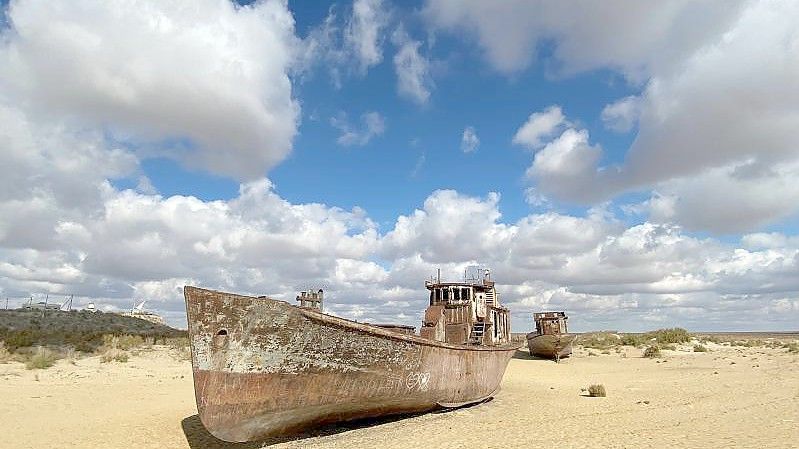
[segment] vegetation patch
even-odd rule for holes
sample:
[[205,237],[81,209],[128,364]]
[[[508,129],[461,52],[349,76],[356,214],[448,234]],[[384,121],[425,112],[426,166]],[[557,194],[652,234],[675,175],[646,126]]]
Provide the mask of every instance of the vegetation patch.
[[580,335],[579,340],[579,344],[586,348],[605,350],[620,345],[620,336],[611,332],[594,332]]
[[651,339],[655,339],[656,342],[660,344],[675,344],[684,343],[690,341],[692,338],[691,334],[686,330],[682,328],[669,328],[665,329],[661,329],[644,334]]
[[0,340],[0,363],[7,363],[13,360],[11,352],[7,349],[4,342]]
[[57,353],[46,348],[39,346],[26,363],[26,367],[28,370],[37,369],[45,369],[53,366],[58,359],[59,358]]
[[13,354],[19,349],[37,346],[60,347],[71,347],[80,352],[93,353],[106,344],[104,335],[113,335],[122,337],[118,343],[120,349],[140,347],[150,343],[163,342],[171,338],[186,337],[187,332],[136,318],[112,313],[81,311],[66,311],[16,310],[0,310],[0,341],[4,341],[6,349]]
[[646,358],[657,358],[662,357],[661,351],[659,346],[657,345],[654,345],[647,347],[643,353],[643,357]]
[[129,360],[129,356],[127,352],[119,349],[112,348],[107,350],[101,354],[101,363],[118,362],[124,363]]
[[790,343],[784,343],[782,347],[787,349],[789,353],[799,353],[799,342],[792,342]]
[[693,347],[693,352],[707,352],[708,350],[706,347],[700,344],[695,344]]
[[651,340],[644,334],[621,334],[620,344],[627,346],[640,347],[646,344]]
[[606,390],[603,384],[593,384],[588,387],[588,393],[590,397],[606,397],[607,395]]

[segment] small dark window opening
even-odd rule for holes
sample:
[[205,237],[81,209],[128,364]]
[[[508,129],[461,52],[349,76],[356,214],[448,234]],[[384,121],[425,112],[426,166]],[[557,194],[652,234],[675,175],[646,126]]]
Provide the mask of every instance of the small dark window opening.
[[226,329],[222,329],[217,332],[217,336],[227,336],[227,331]]
[[443,298],[444,300],[448,300],[449,298],[449,290],[448,288],[444,288],[443,291]]
[[461,299],[460,296],[460,289],[456,288],[453,291],[453,299],[456,300],[456,301]]

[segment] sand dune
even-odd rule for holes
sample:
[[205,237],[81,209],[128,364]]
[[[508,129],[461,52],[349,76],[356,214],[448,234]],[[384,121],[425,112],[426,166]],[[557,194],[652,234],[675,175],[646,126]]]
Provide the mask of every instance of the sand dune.
[[[454,411],[371,421],[321,429],[305,435],[254,444],[239,445],[222,443],[206,433],[196,417],[190,363],[177,360],[167,347],[155,347],[123,363],[100,363],[98,356],[77,360],[74,365],[63,360],[48,370],[28,370],[20,363],[0,364],[0,424],[0,448],[195,448],[258,447],[268,444],[275,448],[325,447],[427,448],[618,447],[752,447],[787,448],[799,446],[799,356],[783,349],[730,347],[710,344],[712,352],[666,351],[663,360],[641,359],[639,349],[625,348],[623,352],[590,356],[583,349],[561,364],[530,358],[520,351],[507,368],[500,394],[490,402]],[[604,384],[609,394],[604,399],[581,396],[581,389],[592,383]]]

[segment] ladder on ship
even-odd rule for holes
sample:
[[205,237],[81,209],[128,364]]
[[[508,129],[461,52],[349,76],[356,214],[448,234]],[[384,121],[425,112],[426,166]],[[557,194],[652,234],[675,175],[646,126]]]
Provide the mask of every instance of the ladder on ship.
[[470,335],[469,343],[473,345],[478,345],[482,343],[486,325],[486,323],[481,321],[473,323],[472,329]]
[[492,290],[489,290],[485,291],[485,299],[486,305],[493,306],[495,302],[494,291]]

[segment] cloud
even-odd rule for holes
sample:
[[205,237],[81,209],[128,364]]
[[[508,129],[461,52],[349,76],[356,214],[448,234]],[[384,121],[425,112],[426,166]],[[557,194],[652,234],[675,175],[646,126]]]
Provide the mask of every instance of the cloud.
[[[766,223],[775,223],[799,211],[799,200],[794,189],[776,190],[779,201],[769,201],[766,188],[749,188],[758,185],[775,188],[799,183],[794,167],[799,161],[795,132],[799,125],[799,76],[799,47],[794,31],[799,25],[799,6],[794,2],[730,2],[700,5],[680,1],[660,2],[656,5],[617,2],[577,7],[570,4],[545,2],[502,3],[429,1],[423,11],[431,27],[475,36],[491,66],[504,73],[515,73],[527,67],[537,58],[536,49],[544,41],[552,50],[547,62],[550,72],[561,76],[599,69],[619,72],[639,93],[606,106],[601,117],[608,128],[626,133],[637,125],[637,133],[622,162],[615,166],[597,166],[580,178],[566,173],[558,188],[548,193],[565,202],[605,201],[625,192],[655,190],[674,198],[675,214],[672,219],[693,229],[723,232],[754,229]],[[735,203],[742,220],[724,213],[724,220],[714,217],[718,209],[687,206],[693,199],[717,194],[726,190],[726,203]],[[514,142],[537,148],[547,143],[534,138],[522,139],[518,132]]]
[[605,106],[601,113],[601,118],[606,128],[622,133],[629,132],[637,123],[640,112],[640,98],[633,96],[628,96]]
[[368,112],[361,115],[361,119],[362,129],[353,129],[348,120],[346,114],[342,112],[337,116],[330,119],[331,125],[340,131],[341,135],[337,139],[337,144],[344,146],[363,146],[369,143],[373,138],[382,134],[385,130],[385,120],[378,112]]
[[631,78],[640,80],[645,74],[677,63],[692,53],[697,46],[712,40],[730,26],[745,7],[744,2],[698,5],[679,0],[665,1],[653,5],[622,1],[599,4],[583,4],[578,7],[570,3],[539,1],[490,2],[478,1],[428,0],[422,14],[433,28],[449,31],[457,35],[467,34],[475,37],[486,59],[497,70],[504,73],[514,73],[529,67],[537,57],[537,44],[542,41],[551,41],[553,50],[553,59],[561,65],[560,70],[569,73],[608,67],[619,70]]
[[[191,196],[163,196],[150,189],[139,164],[147,156],[136,142],[193,137],[193,130],[168,122],[158,124],[145,113],[186,100],[186,106],[207,108],[212,119],[251,122],[239,115],[216,117],[213,108],[184,91],[156,102],[151,96],[176,80],[142,62],[142,70],[134,63],[149,34],[169,31],[174,40],[163,44],[182,58],[258,49],[281,41],[237,43],[232,51],[226,38],[209,43],[201,40],[209,31],[196,23],[231,31],[212,35],[242,38],[270,23],[288,33],[292,28],[283,3],[266,2],[250,8],[200,2],[185,10],[174,4],[119,10],[121,31],[106,37],[114,4],[84,5],[77,11],[55,3],[17,2],[11,6],[12,27],[4,32],[0,64],[0,243],[0,294],[21,303],[23,297],[75,294],[78,306],[92,301],[105,310],[129,308],[133,299],[142,299],[176,325],[186,325],[181,289],[186,284],[292,300],[298,289],[325,288],[329,311],[353,319],[418,325],[427,301],[423,281],[441,267],[444,278],[458,280],[466,266],[479,263],[491,266],[504,303],[512,308],[515,331],[528,330],[520,318],[537,309],[565,309],[571,313],[574,330],[609,328],[636,330],[678,325],[696,329],[789,329],[799,320],[799,246],[795,236],[775,232],[747,234],[739,240],[696,237],[670,222],[696,220],[704,213],[748,227],[794,203],[797,168],[788,148],[710,158],[696,171],[665,165],[670,175],[657,182],[650,203],[629,206],[648,216],[631,225],[612,216],[611,207],[596,207],[578,215],[548,211],[511,219],[503,216],[498,192],[475,196],[452,190],[433,191],[416,210],[396,217],[382,232],[363,209],[312,203],[293,203],[280,196],[269,179],[258,177],[241,183],[238,195],[228,200],[207,201]],[[612,168],[598,166],[601,147],[591,142],[588,132],[551,107],[535,117],[545,117],[517,142],[533,150],[530,170],[535,194],[579,197],[601,185],[620,191]],[[703,73],[687,70],[692,64],[677,67],[672,79],[661,72],[642,97],[639,141],[657,115],[667,124],[689,107],[705,113],[698,103],[665,102],[666,97],[685,101]],[[355,130],[343,115],[334,119],[347,143],[367,142],[386,128],[379,113],[366,113]],[[769,103],[783,115],[753,100],[751,104],[776,134],[792,123],[790,89]],[[241,106],[239,77],[232,76],[209,98]],[[245,57],[235,71],[280,81],[284,66],[262,72],[262,53],[250,67]],[[86,44],[91,58],[81,59],[81,72],[93,82],[84,87],[70,62]],[[50,67],[63,69],[64,97],[58,96],[53,73],[38,73]],[[196,67],[202,71],[229,59],[199,58]],[[110,40],[121,48],[103,52],[88,44]],[[190,72],[185,81],[201,95],[209,94]],[[196,34],[207,48],[201,54],[190,50],[199,44],[181,33]],[[724,45],[737,45],[753,37],[731,34]],[[290,85],[270,92],[290,102]],[[772,14],[756,5],[746,12],[768,18]],[[258,105],[275,105],[256,88]],[[770,85],[761,85],[763,99],[778,91]],[[111,71],[112,64],[131,64],[131,70]],[[785,29],[765,28],[763,33],[784,36]],[[685,200],[698,191],[707,203]],[[153,23],[138,23],[148,10]],[[120,189],[120,178],[137,189]],[[195,16],[213,17],[214,27]],[[162,49],[146,47],[159,59]],[[623,169],[636,165],[631,154]],[[782,73],[766,64],[764,73]],[[696,227],[719,226],[698,220]],[[231,158],[243,155],[232,145]],[[131,23],[150,31],[141,35]],[[141,37],[124,44],[123,36]],[[103,79],[116,88],[103,90]]]
[[382,44],[383,38],[382,33],[388,22],[388,15],[381,0],[355,0],[353,4],[353,10],[344,33],[344,41],[346,46],[356,57],[359,63],[360,70],[363,74],[369,67],[379,64],[382,60]]
[[612,184],[599,182],[599,177],[608,178],[607,173],[600,172],[598,166],[602,153],[601,147],[590,143],[588,131],[577,127],[567,120],[558,106],[551,106],[540,112],[532,113],[524,124],[518,129],[512,143],[524,146],[535,151],[532,165],[527,170],[525,175],[528,181],[535,186],[533,200],[539,197],[545,198],[549,195],[589,204],[604,196],[608,190],[612,189]]
[[8,9],[10,28],[4,30],[0,50],[0,82],[7,100],[45,119],[67,119],[79,126],[103,129],[127,145],[179,160],[188,165],[241,179],[256,178],[285,158],[291,150],[301,107],[293,98],[288,72],[293,61],[296,42],[293,19],[284,2],[267,1],[244,7],[212,0],[201,0],[190,4],[155,2],[146,6],[120,1],[94,3],[23,1],[12,3]]
[[550,137],[567,123],[560,107],[555,104],[543,111],[533,113],[529,116],[527,121],[519,128],[513,138],[513,143],[524,146],[530,149],[537,149],[544,145],[544,139]]
[[469,126],[464,129],[462,136],[460,148],[465,153],[471,153],[477,150],[478,146],[479,148],[480,141],[478,137],[474,128]]
[[381,63],[383,59],[383,49],[385,30],[389,23],[391,15],[381,0],[356,0],[353,4],[350,14],[345,17],[340,16],[335,5],[330,7],[327,15],[320,25],[313,27],[299,46],[300,50],[296,70],[301,77],[310,76],[316,64],[324,64],[330,76],[331,81],[336,88],[341,88],[345,76],[350,75],[365,76],[370,68]]
[[426,104],[429,100],[433,84],[430,69],[430,61],[419,53],[421,42],[410,38],[401,25],[392,35],[392,41],[398,48],[393,60],[398,82],[397,90],[399,94],[421,105]]

